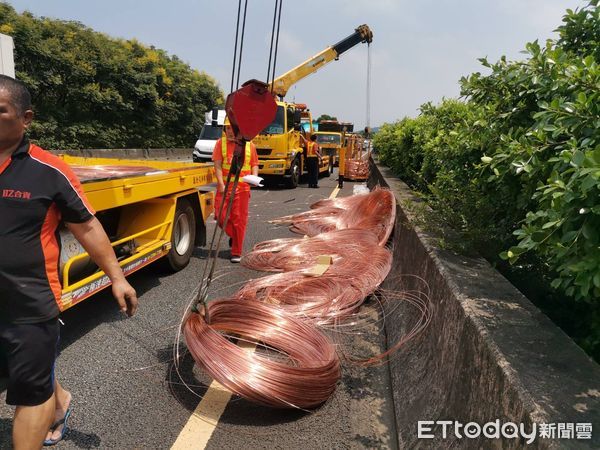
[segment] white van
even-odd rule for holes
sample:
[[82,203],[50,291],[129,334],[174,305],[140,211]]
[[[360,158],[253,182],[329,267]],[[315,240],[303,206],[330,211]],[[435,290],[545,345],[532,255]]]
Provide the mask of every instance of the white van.
[[213,110],[206,113],[205,118],[205,122],[194,148],[192,157],[194,162],[206,162],[211,160],[214,147],[216,142],[222,135],[224,121],[226,115],[225,110],[219,110],[218,108],[214,108]]

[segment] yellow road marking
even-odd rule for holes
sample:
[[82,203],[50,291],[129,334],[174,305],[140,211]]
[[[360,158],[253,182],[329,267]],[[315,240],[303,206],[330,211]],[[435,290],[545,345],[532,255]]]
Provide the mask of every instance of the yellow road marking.
[[[215,429],[232,395],[232,393],[216,381],[213,381],[192,414],[173,445],[170,450],[184,450],[189,449],[200,450],[205,448]],[[241,341],[237,344],[248,351],[254,352],[256,345]]]
[[339,186],[337,186],[332,192],[329,197],[329,199],[332,199],[336,197],[340,190]]

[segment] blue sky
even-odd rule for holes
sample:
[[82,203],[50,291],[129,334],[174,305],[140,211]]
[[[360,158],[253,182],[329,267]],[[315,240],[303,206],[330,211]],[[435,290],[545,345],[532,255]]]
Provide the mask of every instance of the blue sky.
[[[462,76],[482,69],[476,58],[487,56],[494,61],[504,54],[511,59],[520,59],[526,42],[554,37],[553,31],[560,23],[565,10],[586,6],[587,0],[308,0],[298,1],[284,0],[277,70],[280,74],[352,33],[356,26],[366,22],[374,32],[372,51],[371,125],[375,126],[406,116],[418,115],[418,106],[428,101],[436,102],[445,97],[456,97],[459,93],[458,79]],[[115,37],[134,38],[177,55],[192,66],[213,76],[225,91],[229,90],[237,7],[237,0],[208,1],[204,0],[112,0],[92,1],[70,0],[8,0],[20,12],[27,10],[38,16],[78,21],[94,29]],[[366,45],[360,45],[343,54],[341,58],[299,83],[289,91],[287,99],[308,104],[315,116],[326,113],[363,127],[366,120]],[[241,79],[266,79],[269,46],[274,0],[249,0]]]

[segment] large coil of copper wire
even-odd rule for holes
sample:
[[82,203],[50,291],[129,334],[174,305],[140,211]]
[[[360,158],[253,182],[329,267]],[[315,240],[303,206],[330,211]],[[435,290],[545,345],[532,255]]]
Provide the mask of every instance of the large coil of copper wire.
[[377,188],[368,194],[355,195],[339,199],[323,200],[311,205],[311,210],[298,214],[282,217],[271,221],[272,223],[291,224],[290,230],[297,233],[313,236],[334,230],[349,229],[356,229],[369,230],[375,233],[379,239],[379,245],[385,245],[393,229],[396,213],[396,204],[394,194],[388,189]]
[[[241,260],[244,265],[256,270],[271,271],[283,271],[287,273],[257,279],[249,282],[236,294],[238,298],[276,303],[297,317],[301,317],[319,325],[336,323],[356,312],[367,296],[375,291],[383,281],[391,269],[392,255],[390,251],[378,245],[377,236],[368,230],[345,229],[324,233],[308,239],[278,239],[260,243]],[[320,255],[332,255],[333,262],[324,274],[318,277],[311,276],[311,270]]]
[[319,255],[331,255],[333,259],[333,265],[340,270],[356,261],[362,261],[369,256],[367,252],[378,246],[377,236],[369,230],[351,229],[343,229],[320,234],[311,238],[287,238],[265,241],[254,246],[253,250],[245,255],[242,259],[242,265],[256,270],[278,272],[297,270],[311,267],[315,264]]
[[[333,392],[340,377],[340,364],[335,347],[326,336],[310,324],[294,318],[289,313],[272,305],[231,299],[213,300],[209,305],[210,325],[199,313],[192,313],[187,317],[184,327],[184,333],[187,345],[195,361],[216,380],[232,392],[255,403],[278,408],[313,408],[325,402]],[[240,347],[230,340],[232,334],[241,340],[248,341],[271,350],[270,352],[251,351]],[[272,350],[278,350],[276,357],[271,356]]]
[[364,180],[368,179],[370,170],[369,162],[362,159],[347,159],[345,162],[345,170],[344,177],[350,180]]
[[318,277],[307,276],[307,270],[297,270],[255,279],[245,284],[235,296],[245,300],[255,300],[278,304],[282,308],[295,316],[319,325],[336,324],[355,313],[364,302],[365,298],[378,288],[391,269],[392,253],[383,248],[373,244],[367,261],[354,258],[350,259],[336,259],[326,273]]
[[82,166],[72,165],[71,167],[75,173],[82,182],[91,181],[98,181],[107,179],[128,177],[144,175],[148,173],[157,172],[157,169],[149,166],[137,166],[115,165],[100,165]]

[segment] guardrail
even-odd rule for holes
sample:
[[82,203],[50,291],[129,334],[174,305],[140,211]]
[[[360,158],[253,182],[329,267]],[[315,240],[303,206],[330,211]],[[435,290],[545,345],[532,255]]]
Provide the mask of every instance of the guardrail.
[[[390,368],[399,444],[401,448],[523,448],[527,444],[524,438],[487,439],[483,437],[468,439],[463,428],[460,432],[462,439],[456,436],[454,425],[448,425],[446,440],[442,436],[444,424],[436,423],[426,424],[421,434],[435,437],[419,440],[418,421],[459,421],[462,425],[472,422],[482,425],[498,420],[501,426],[509,422],[523,424],[528,432],[535,423],[538,437],[527,448],[600,448],[600,366],[592,361],[578,346],[513,286],[483,259],[459,256],[437,246],[435,237],[419,228],[408,206],[418,201],[407,186],[393,175],[390,170],[371,161],[371,177],[368,184],[387,186],[394,192],[398,205],[395,231],[393,236],[394,260],[392,271],[383,287],[389,289],[411,289],[409,285],[398,286],[398,274],[416,275],[426,280],[430,287],[434,313],[430,326],[421,336],[411,342],[391,360]],[[401,305],[386,317],[387,342],[396,343],[416,319],[416,312],[408,305]],[[540,439],[541,424],[554,424],[554,435],[574,433],[572,439]],[[576,439],[578,430],[586,429],[583,424],[592,424],[591,439]]]

